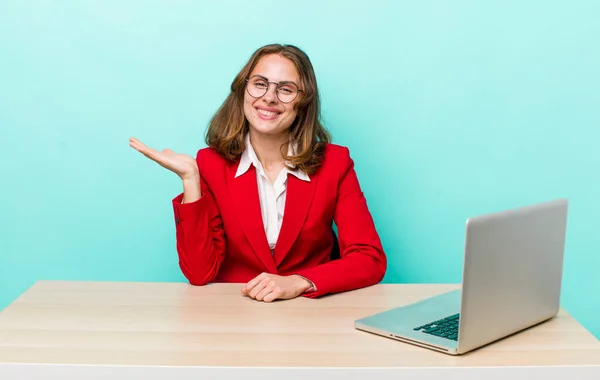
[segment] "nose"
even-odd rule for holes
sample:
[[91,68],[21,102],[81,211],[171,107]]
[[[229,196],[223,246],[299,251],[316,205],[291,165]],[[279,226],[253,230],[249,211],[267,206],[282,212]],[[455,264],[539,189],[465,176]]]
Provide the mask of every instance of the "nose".
[[274,103],[278,101],[277,94],[277,84],[272,83],[268,83],[268,87],[266,92],[263,96],[264,100],[270,103]]

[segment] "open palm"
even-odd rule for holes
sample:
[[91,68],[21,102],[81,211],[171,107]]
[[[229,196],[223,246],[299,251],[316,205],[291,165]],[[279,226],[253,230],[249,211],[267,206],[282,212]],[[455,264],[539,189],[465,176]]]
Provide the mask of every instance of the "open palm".
[[149,147],[144,144],[136,138],[130,138],[129,143],[130,146],[167,169],[177,174],[182,179],[192,178],[198,174],[198,167],[195,159],[187,154],[176,153],[169,149],[165,149],[161,151],[156,150]]

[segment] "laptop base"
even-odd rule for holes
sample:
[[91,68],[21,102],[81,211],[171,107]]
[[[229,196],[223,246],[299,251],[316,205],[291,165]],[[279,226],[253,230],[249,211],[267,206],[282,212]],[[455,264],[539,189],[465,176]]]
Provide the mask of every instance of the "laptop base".
[[355,321],[355,328],[367,332],[442,352],[454,355],[458,354],[458,341],[439,336],[432,335],[416,329],[431,322],[455,315],[460,312],[461,290],[455,290],[422,300],[418,302],[372,315]]

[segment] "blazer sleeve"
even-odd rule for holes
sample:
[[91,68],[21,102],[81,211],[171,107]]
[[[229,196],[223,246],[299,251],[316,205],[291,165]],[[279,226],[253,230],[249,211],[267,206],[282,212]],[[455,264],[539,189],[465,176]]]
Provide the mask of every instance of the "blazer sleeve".
[[310,268],[302,270],[297,273],[314,283],[316,290],[302,294],[306,297],[313,298],[326,294],[352,290],[376,284],[383,279],[387,266],[387,260],[378,234],[354,169],[354,163],[349,154],[348,148],[344,148],[342,175],[339,182],[334,217],[334,221],[338,228],[338,236],[341,258]]
[[[175,197],[172,202],[174,212],[176,231],[176,245],[179,261],[179,265],[184,275],[192,285],[204,285],[212,281],[217,275],[224,258],[226,249],[226,239],[221,216],[211,190],[200,174],[201,198],[194,202],[182,204],[183,193]],[[199,167],[202,167],[198,155],[197,160]]]

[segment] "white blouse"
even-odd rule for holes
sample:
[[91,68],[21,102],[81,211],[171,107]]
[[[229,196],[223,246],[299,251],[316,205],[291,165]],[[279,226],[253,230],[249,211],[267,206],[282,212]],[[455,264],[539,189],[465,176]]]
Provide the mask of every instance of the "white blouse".
[[[310,182],[309,176],[304,172],[300,170],[292,171],[285,166],[281,171],[275,181],[271,183],[250,142],[249,134],[247,134],[245,140],[246,149],[242,154],[235,176],[236,178],[246,172],[252,164],[256,168],[257,182],[263,223],[269,245],[272,251],[274,250],[280,231],[284,213],[287,183],[287,173],[291,174],[302,180]],[[292,149],[290,144],[290,150]]]

